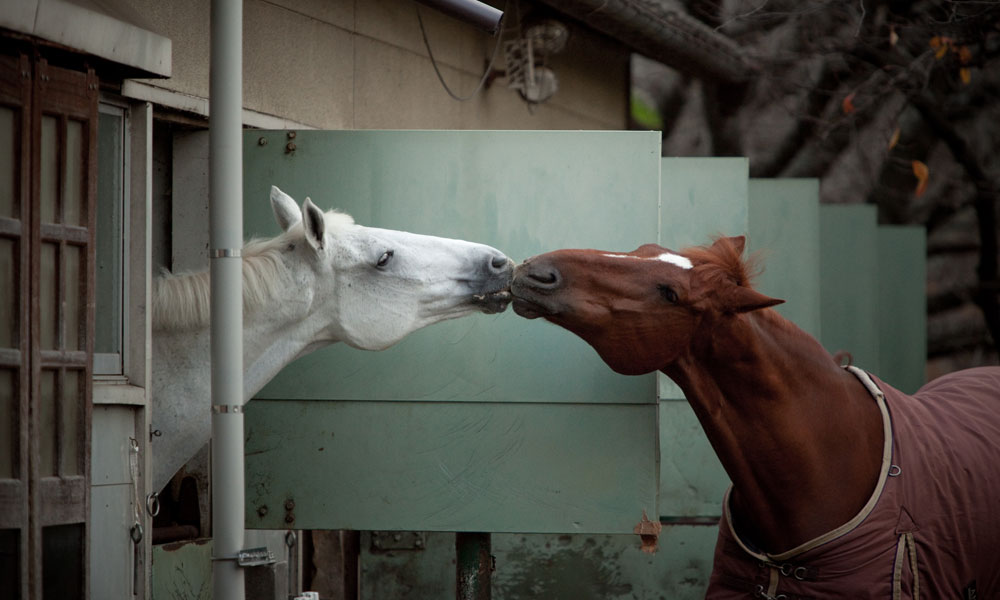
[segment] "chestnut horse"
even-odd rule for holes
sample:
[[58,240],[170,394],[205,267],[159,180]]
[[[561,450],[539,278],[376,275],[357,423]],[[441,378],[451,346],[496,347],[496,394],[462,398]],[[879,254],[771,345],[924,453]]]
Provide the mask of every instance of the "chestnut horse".
[[733,484],[726,495],[708,596],[712,598],[915,597],[1000,597],[1000,368],[979,368],[939,378],[909,397],[858,368],[842,368],[817,341],[769,308],[782,302],[759,293],[750,286],[751,265],[743,259],[744,237],[718,239],[710,246],[675,252],[651,243],[627,254],[589,250],[560,250],[533,257],[517,267],[512,285],[514,311],[526,318],[541,317],[584,338],[613,370],[630,376],[661,370],[681,387]]

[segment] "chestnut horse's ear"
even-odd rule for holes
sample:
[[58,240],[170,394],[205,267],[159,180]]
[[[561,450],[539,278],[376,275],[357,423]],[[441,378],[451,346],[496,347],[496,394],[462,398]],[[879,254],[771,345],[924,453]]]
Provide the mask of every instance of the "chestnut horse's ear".
[[738,255],[742,255],[745,248],[746,239],[745,236],[735,236],[731,237],[720,237],[713,243],[713,247],[722,243],[727,243],[732,246]]
[[773,298],[760,293],[748,287],[742,286],[735,286],[729,294],[727,295],[724,308],[728,311],[735,313],[743,313],[766,308],[786,302],[784,300]]

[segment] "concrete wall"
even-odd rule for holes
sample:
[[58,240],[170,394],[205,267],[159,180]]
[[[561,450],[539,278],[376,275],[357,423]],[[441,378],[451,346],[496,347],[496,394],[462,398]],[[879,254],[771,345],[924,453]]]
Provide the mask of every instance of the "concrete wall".
[[[246,0],[244,12],[244,105],[249,110],[313,127],[331,129],[626,129],[628,102],[629,52],[621,44],[566,20],[571,32],[567,48],[548,62],[559,78],[561,88],[548,102],[529,108],[515,91],[508,89],[503,76],[468,102],[458,102],[449,97],[438,81],[423,43],[416,14],[417,4],[411,0]],[[133,3],[152,30],[173,40],[173,75],[170,79],[143,81],[155,88],[206,99],[209,87],[209,3],[201,0],[137,0]],[[456,95],[467,96],[476,86],[497,39],[425,7],[421,9],[431,47],[443,76]],[[508,27],[516,24],[516,12],[511,4]],[[501,51],[495,68],[504,67]],[[531,5],[521,3],[522,14]]]

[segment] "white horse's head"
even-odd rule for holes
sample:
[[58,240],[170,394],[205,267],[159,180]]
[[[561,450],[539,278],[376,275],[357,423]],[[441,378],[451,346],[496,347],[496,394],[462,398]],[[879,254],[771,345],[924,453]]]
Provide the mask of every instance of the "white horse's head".
[[282,258],[301,294],[294,302],[301,302],[305,318],[318,318],[318,339],[325,341],[341,341],[360,349],[379,350],[389,347],[413,331],[437,322],[478,312],[492,313],[503,312],[510,300],[509,288],[514,263],[498,250],[482,244],[357,225],[349,216],[332,211],[324,213],[307,197],[300,208],[289,195],[272,186],[270,198],[275,217],[285,234],[280,237]]

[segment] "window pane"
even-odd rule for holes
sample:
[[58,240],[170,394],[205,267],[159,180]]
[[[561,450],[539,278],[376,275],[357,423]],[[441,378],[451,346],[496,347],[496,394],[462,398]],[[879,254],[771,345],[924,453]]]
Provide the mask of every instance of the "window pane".
[[78,370],[68,370],[64,373],[62,389],[62,402],[60,407],[61,431],[60,474],[65,476],[82,474],[80,452],[81,444],[80,435],[83,430],[83,423],[79,422],[82,417],[81,379],[85,372]]
[[20,580],[20,530],[15,529],[0,530],[0,598],[15,600],[21,599]]
[[[18,467],[19,414],[17,369],[0,369],[0,479],[6,478],[10,479],[19,478]],[[0,592],[4,583],[0,581]],[[0,563],[4,562],[0,556]],[[0,580],[4,578],[0,573]],[[4,597],[1,593],[0,597]]]
[[18,210],[14,195],[16,189],[15,182],[19,172],[19,165],[14,159],[18,156],[17,147],[18,138],[14,110],[6,107],[0,107],[0,217],[19,218]]
[[83,164],[85,148],[83,142],[83,123],[71,119],[67,122],[66,139],[66,145],[65,186],[63,202],[64,211],[63,218],[63,224],[86,226],[85,217],[85,212],[82,207],[84,187],[82,163]]
[[56,385],[57,371],[47,369],[41,371],[38,432],[39,438],[39,475],[44,476],[57,476],[57,455],[56,448],[58,432],[56,426]]
[[46,527],[42,528],[42,584],[44,600],[72,600],[83,598],[83,585],[84,525],[81,523]]
[[82,308],[81,295],[84,291],[81,281],[81,247],[68,244],[64,246],[63,258],[64,290],[62,295],[64,299],[64,314],[65,327],[63,348],[67,350],[78,350],[85,349],[84,342],[85,335],[81,333],[81,329],[85,324],[85,314],[80,313]]
[[42,349],[54,349],[58,348],[57,342],[58,308],[57,260],[58,246],[50,243],[42,243],[41,248],[41,264],[39,285],[40,303],[40,343]]
[[19,346],[19,329],[20,314],[19,307],[18,248],[17,240],[6,238],[0,238],[0,347],[15,348]]
[[41,142],[40,149],[41,155],[40,184],[41,218],[42,222],[51,223],[58,222],[58,176],[59,172],[58,157],[58,140],[57,129],[58,123],[56,118],[51,116],[43,116],[41,126]]
[[96,245],[96,319],[94,352],[119,354],[122,349],[123,286],[122,279],[123,255],[123,211],[124,201],[123,178],[123,115],[101,113],[99,117],[98,136],[98,168],[97,183],[98,191]]

